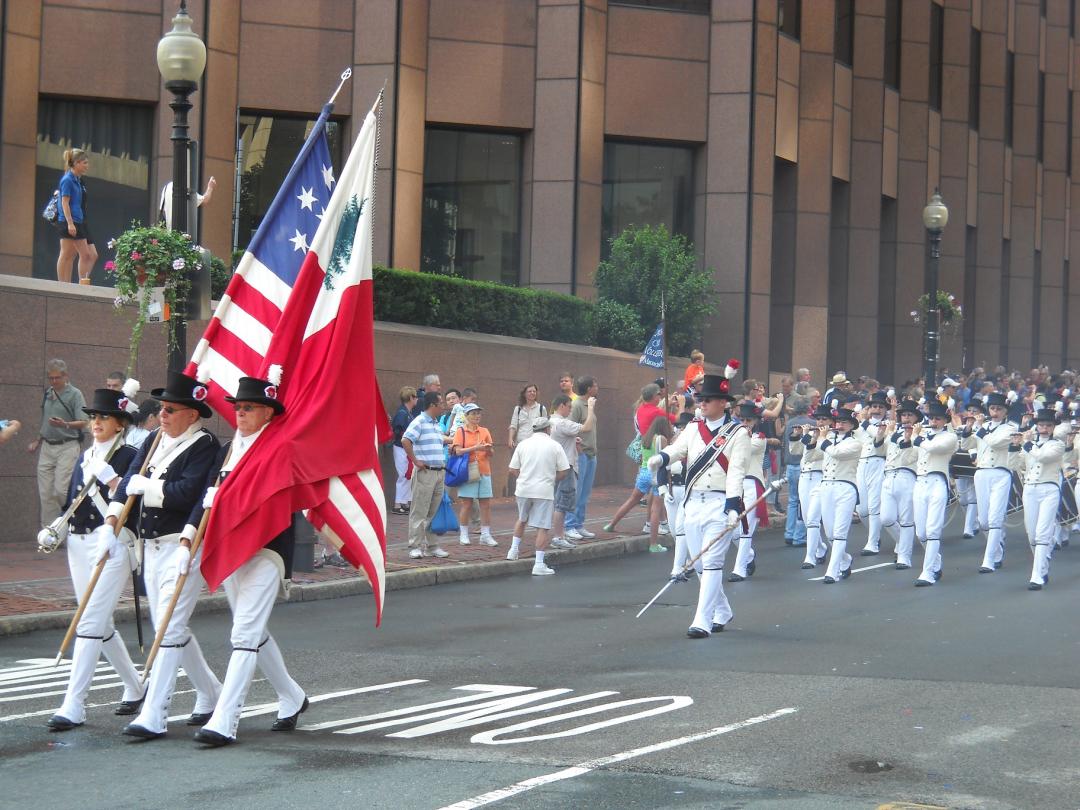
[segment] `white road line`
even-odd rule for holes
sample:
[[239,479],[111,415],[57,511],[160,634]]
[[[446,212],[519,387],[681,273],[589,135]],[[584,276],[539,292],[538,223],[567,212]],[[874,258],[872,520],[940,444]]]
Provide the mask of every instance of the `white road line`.
[[[65,676],[63,677],[53,678],[47,681],[42,681],[22,684],[14,686],[0,688],[0,694],[6,694],[20,692],[24,693],[39,689],[45,689],[55,687],[66,687],[69,678]],[[93,677],[93,681],[97,682],[108,679],[116,679],[120,676],[113,671],[97,672]]]
[[[852,568],[851,571],[852,574],[881,568],[894,566],[895,562],[887,562],[859,568]],[[816,581],[821,581],[824,579],[824,575],[816,577],[806,580],[811,582]]]
[[[6,722],[35,717],[50,716],[56,713],[57,709],[48,709],[38,711],[30,712],[14,715],[0,717],[0,722]],[[86,704],[85,709],[91,709],[107,707],[110,708],[116,706],[116,700],[105,703]],[[187,690],[178,690],[174,691],[174,695],[194,693],[196,690],[191,689]]]
[[[54,690],[24,695],[0,697],[0,703],[6,703],[16,701],[24,701],[53,696],[64,695],[66,690],[66,684],[64,689]],[[90,690],[112,689],[119,688],[122,684],[118,681],[114,683],[95,684],[91,686]]]
[[731,724],[695,734],[587,761],[556,772],[525,780],[505,788],[493,791],[446,806],[440,810],[469,810],[495,803],[545,785],[579,776],[604,767],[638,757],[725,734],[797,712],[798,708],[788,707]]

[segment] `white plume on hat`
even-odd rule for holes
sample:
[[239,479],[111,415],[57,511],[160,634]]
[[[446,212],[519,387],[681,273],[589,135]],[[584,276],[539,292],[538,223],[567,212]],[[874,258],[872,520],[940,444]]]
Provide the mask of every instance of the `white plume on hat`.
[[128,378],[123,385],[121,391],[125,401],[123,407],[127,413],[132,414],[138,412],[139,408],[138,404],[134,400],[140,390],[140,384],[138,380],[133,378]]
[[887,392],[887,397],[890,399],[894,399],[896,396],[896,389],[891,387],[890,387]]
[[1059,413],[1063,411],[1064,406],[1064,402],[1061,400],[1057,400],[1054,404],[1054,410]]
[[279,364],[271,364],[268,370],[267,381],[274,386],[280,386],[283,373],[283,367]]
[[1007,402],[1011,403],[1015,403],[1018,399],[1018,395],[1015,390],[1011,390],[1007,393],[1006,398]]
[[723,374],[724,377],[729,380],[733,379],[737,374],[740,364],[737,359],[730,359],[725,366]]

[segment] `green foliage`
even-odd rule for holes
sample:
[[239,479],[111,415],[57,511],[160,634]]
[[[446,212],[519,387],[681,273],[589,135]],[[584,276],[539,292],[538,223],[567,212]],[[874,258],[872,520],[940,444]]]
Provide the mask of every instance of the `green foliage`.
[[212,256],[211,261],[210,275],[211,279],[211,298],[214,300],[220,300],[225,291],[232,274],[232,269],[227,268],[223,260],[216,256]]
[[591,315],[593,332],[596,345],[639,353],[647,340],[646,329],[642,324],[636,311],[629,306],[609,299],[600,299],[593,307]]
[[[711,269],[698,269],[692,246],[683,236],[670,234],[664,225],[629,227],[611,241],[611,256],[599,265],[596,276],[599,306],[605,302],[618,302],[636,314],[642,337],[638,344],[615,346],[630,351],[640,351],[645,338],[661,320],[661,290],[667,313],[667,345],[669,353],[686,356],[700,340],[706,319],[716,308]],[[620,310],[620,328],[625,334],[627,312]],[[607,334],[614,332],[611,325],[598,323],[597,336],[599,340],[601,325]]]
[[591,303],[572,296],[434,274],[376,266],[373,271],[374,285],[374,317],[378,320],[581,344],[592,343]]

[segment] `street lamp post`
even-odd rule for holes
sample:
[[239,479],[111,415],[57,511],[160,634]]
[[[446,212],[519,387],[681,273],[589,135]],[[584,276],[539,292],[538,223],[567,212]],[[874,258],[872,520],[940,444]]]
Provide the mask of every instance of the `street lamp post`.
[[[174,113],[171,137],[173,146],[172,197],[171,204],[173,229],[182,233],[188,231],[188,150],[190,141],[188,131],[188,114],[192,107],[189,97],[197,88],[206,64],[206,46],[192,30],[192,20],[186,9],[186,0],[181,0],[179,9],[172,21],[173,27],[159,42],[157,48],[157,63],[167,90],[174,95],[170,105]],[[186,364],[186,302],[179,300],[176,312],[170,316],[177,319],[174,325],[175,342],[169,347],[168,368],[179,372]]]
[[929,261],[929,286],[924,347],[924,372],[926,389],[928,393],[936,386],[936,377],[939,346],[939,320],[940,314],[937,306],[938,274],[942,233],[948,221],[948,210],[942,200],[939,192],[936,188],[934,193],[923,211],[923,221],[928,233],[930,246]]

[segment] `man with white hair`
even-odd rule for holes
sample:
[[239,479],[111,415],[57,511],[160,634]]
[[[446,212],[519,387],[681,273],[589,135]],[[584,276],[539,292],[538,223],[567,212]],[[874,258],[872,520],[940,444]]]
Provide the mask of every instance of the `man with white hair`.
[[27,447],[29,453],[39,452],[37,472],[41,525],[46,526],[61,514],[71,476],[80,454],[84,428],[89,424],[83,411],[86,403],[82,392],[70,384],[66,363],[59,359],[50,359],[46,365],[47,387],[44,392],[42,403],[42,416],[39,434]]
[[550,435],[552,422],[546,417],[539,417],[533,421],[533,434],[517,445],[509,464],[509,474],[517,478],[515,490],[519,517],[514,529],[511,547],[507,555],[507,560],[518,560],[522,538],[527,526],[537,529],[535,562],[532,572],[534,576],[554,575],[554,570],[546,565],[545,557],[553,519],[556,482],[571,474],[570,463],[562,447]]

